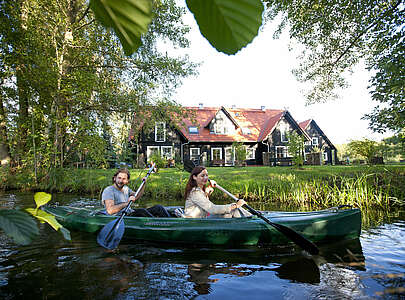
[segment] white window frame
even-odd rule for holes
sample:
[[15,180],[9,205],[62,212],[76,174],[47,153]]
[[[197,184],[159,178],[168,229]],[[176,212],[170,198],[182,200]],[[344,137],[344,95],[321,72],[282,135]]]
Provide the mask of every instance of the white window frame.
[[[190,154],[190,160],[195,160],[199,158],[200,154],[200,148],[190,148],[189,152]],[[197,153],[198,151],[197,157],[194,157],[194,155],[192,153],[193,150],[198,150]]]
[[312,140],[312,145],[318,146],[319,145],[319,141],[318,137],[313,137]]
[[214,154],[214,150],[219,150],[220,152],[220,158],[218,159],[222,160],[222,148],[218,148],[219,147],[215,148],[211,148],[211,160],[215,160],[212,158],[214,157],[213,152]]
[[[197,126],[190,126],[188,127],[189,133],[190,134],[199,134],[199,131]],[[192,130],[195,130],[195,132],[192,132]]]
[[[155,142],[165,142],[166,140],[166,123],[164,122],[156,122],[155,125]],[[163,138],[162,140],[158,140],[158,126],[163,126]]]
[[255,149],[253,148],[246,148],[246,159],[255,159]]
[[[275,153],[276,158],[285,158],[289,157],[288,148],[287,146],[276,146],[275,149],[276,150]],[[282,151],[282,155],[284,156],[279,157],[277,156],[278,152],[277,149],[279,148],[283,149]]]
[[287,136],[287,132],[286,128],[282,128],[281,130],[280,128],[280,134],[281,142],[287,142],[289,141]]
[[152,149],[157,149],[158,153],[160,153],[160,147],[158,146],[147,146],[147,159],[149,159],[149,158],[152,154],[153,153]]
[[311,145],[311,141],[305,141],[304,145],[309,146]]
[[[173,159],[173,147],[171,146],[161,146],[161,157],[162,157],[166,159]],[[163,155],[165,154],[163,150],[164,149],[170,149],[170,155],[166,157]]]
[[323,161],[328,161],[328,153],[326,152],[321,153],[323,154]]

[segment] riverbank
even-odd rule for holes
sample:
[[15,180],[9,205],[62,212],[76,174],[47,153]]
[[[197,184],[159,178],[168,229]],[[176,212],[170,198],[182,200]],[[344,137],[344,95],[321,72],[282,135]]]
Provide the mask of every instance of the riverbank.
[[[309,208],[320,208],[348,204],[363,208],[368,207],[388,207],[405,205],[405,165],[390,165],[388,166],[307,166],[300,169],[287,167],[238,167],[208,168],[210,178],[214,179],[224,188],[241,198],[259,203],[279,202]],[[47,174],[39,174],[36,181],[32,171],[15,169],[12,173],[2,167],[0,174],[1,189],[7,190],[59,192],[90,195],[99,199],[102,191],[105,187],[111,184],[111,179],[115,170],[73,169],[59,169],[53,170]],[[169,169],[161,169],[156,173],[150,176],[145,194],[149,197],[160,199],[181,199],[189,174],[178,167]],[[136,189],[147,170],[132,169],[130,187]],[[212,199],[217,200],[223,199],[224,195],[219,191],[213,194]]]

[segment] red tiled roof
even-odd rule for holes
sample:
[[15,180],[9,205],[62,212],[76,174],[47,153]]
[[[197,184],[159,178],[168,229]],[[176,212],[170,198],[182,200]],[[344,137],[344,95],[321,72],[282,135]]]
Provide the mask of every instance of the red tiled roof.
[[312,119],[308,119],[308,120],[303,121],[299,123],[299,126],[302,128],[300,129],[306,130],[306,129],[310,123],[311,123]]
[[[195,112],[195,123],[193,123],[189,120],[185,119],[183,120],[186,126],[180,129],[182,133],[189,141],[202,142],[231,142],[235,141],[242,142],[259,142],[264,140],[273,130],[280,119],[284,116],[285,112],[284,110],[276,110],[268,109],[264,110],[260,109],[245,109],[241,108],[233,109],[221,107],[206,107],[202,108],[194,107],[188,107],[186,108]],[[219,110],[223,110],[234,120],[231,120],[237,124],[235,134],[211,134],[208,126]],[[190,126],[194,126],[198,127],[198,134],[190,134],[188,128]],[[250,130],[250,134],[245,132]]]

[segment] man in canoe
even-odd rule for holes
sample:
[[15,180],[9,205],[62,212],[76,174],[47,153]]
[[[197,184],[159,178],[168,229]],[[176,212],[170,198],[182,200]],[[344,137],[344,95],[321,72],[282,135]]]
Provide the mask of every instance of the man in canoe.
[[[130,189],[127,185],[129,183],[130,175],[129,170],[122,168],[118,169],[112,178],[113,185],[109,186],[105,188],[102,194],[102,202],[106,209],[106,212],[111,215],[118,213],[125,208],[130,200],[135,201],[139,199],[144,193],[145,183],[135,198],[135,192]],[[127,213],[128,216],[141,217],[170,217],[170,215],[163,206],[159,205],[154,206],[146,209],[142,208],[136,209],[130,209]]]
[[240,199],[235,203],[223,205],[216,205],[209,200],[209,196],[213,192],[213,188],[217,185],[214,180],[208,180],[208,172],[206,168],[202,166],[196,166],[191,173],[186,187],[184,196],[185,200],[185,216],[193,218],[218,217],[228,218],[237,217],[244,217],[251,216],[251,214],[241,207],[247,203],[242,199]]

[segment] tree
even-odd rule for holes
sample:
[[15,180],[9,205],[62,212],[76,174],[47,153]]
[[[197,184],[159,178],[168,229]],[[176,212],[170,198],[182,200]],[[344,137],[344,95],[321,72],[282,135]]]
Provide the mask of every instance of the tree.
[[294,131],[288,134],[288,140],[289,142],[288,147],[288,151],[291,156],[292,154],[293,160],[296,166],[303,166],[304,160],[304,150],[305,150],[304,146],[305,138]]
[[398,131],[405,127],[404,91],[405,65],[405,45],[404,6],[401,0],[380,1],[376,0],[362,1],[321,1],[265,0],[268,10],[267,17],[272,20],[281,15],[282,19],[276,36],[285,28],[289,29],[290,38],[298,42],[303,48],[300,64],[294,71],[299,81],[311,83],[311,88],[306,95],[310,103],[322,101],[337,97],[338,90],[347,86],[347,81],[344,76],[360,61],[364,61],[372,74],[370,90],[373,99],[381,103],[372,113],[365,115],[371,129],[381,132],[387,129]]
[[365,139],[361,140],[354,140],[350,141],[348,145],[349,151],[356,155],[358,155],[366,159],[367,163],[371,163],[372,160],[376,155],[379,151],[378,143],[374,141],[368,139]]
[[237,164],[242,165],[243,163],[246,159],[247,154],[246,151],[246,146],[239,142],[234,142],[232,145],[232,149],[233,149],[236,161]]
[[[0,3],[0,49],[1,85],[2,103],[0,114],[1,124],[6,123],[0,130],[3,146],[9,146],[11,156],[21,165],[27,167],[34,161],[33,144],[37,145],[37,155],[43,168],[62,167],[76,161],[90,161],[97,166],[105,162],[106,153],[105,130],[112,130],[115,125],[114,119],[121,119],[124,125],[128,124],[132,118],[133,112],[148,109],[158,102],[162,102],[177,109],[168,99],[183,78],[195,74],[196,64],[190,62],[187,56],[181,57],[170,57],[158,50],[157,41],[162,39],[178,47],[188,47],[188,40],[183,36],[189,29],[180,21],[185,9],[178,8],[173,0],[155,1],[151,8],[154,18],[142,39],[143,43],[133,55],[126,57],[119,46],[115,35],[94,21],[94,16],[84,0],[46,1],[42,0],[22,1],[5,0]],[[25,151],[19,150],[19,144],[25,145]],[[24,128],[26,134],[22,135],[20,128]],[[8,150],[2,146],[4,154]],[[2,128],[8,130],[3,134]]]
[[382,146],[382,153],[383,151],[384,160],[389,161],[395,161],[397,162],[403,159],[405,159],[405,140],[402,136],[398,135],[396,135],[385,139],[381,142]]

